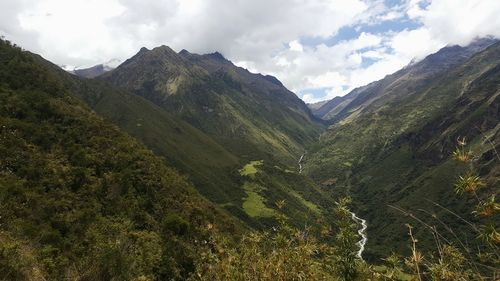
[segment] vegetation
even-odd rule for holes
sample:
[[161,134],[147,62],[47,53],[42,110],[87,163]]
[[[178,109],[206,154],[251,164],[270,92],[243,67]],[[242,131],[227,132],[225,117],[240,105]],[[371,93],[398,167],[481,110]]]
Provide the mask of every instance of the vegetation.
[[259,193],[263,191],[264,188],[258,185],[249,182],[245,182],[244,187],[247,197],[244,199],[243,206],[244,211],[251,217],[272,217],[276,214],[273,209],[266,207],[265,200]]
[[253,177],[257,172],[257,167],[262,165],[263,163],[262,159],[261,161],[252,161],[244,166],[243,168],[239,170],[241,176],[246,176]]
[[39,65],[31,55],[11,46],[8,42],[0,41],[0,48],[0,277],[6,280],[144,280],[185,278],[193,269],[196,250],[193,240],[200,240],[205,235],[202,226],[216,221],[233,234],[238,232],[239,224],[202,198],[185,179],[142,145],[94,113],[68,91],[58,79]]
[[277,215],[276,202],[283,200],[287,202],[286,207],[279,211],[290,218],[290,224],[300,229],[306,225],[315,225],[318,220],[327,222],[330,224],[334,222],[331,206],[334,205],[334,201],[330,194],[321,187],[306,177],[290,170],[281,168],[277,165],[272,166],[263,161],[251,161],[240,169],[242,186],[246,193],[242,198],[242,206],[246,215],[250,217],[255,221],[258,228],[275,226],[277,222]]
[[[330,189],[337,194],[348,194],[353,197],[357,214],[368,221],[370,237],[367,246],[366,258],[371,261],[378,261],[394,252],[408,254],[405,225],[408,219],[387,205],[398,206],[411,213],[423,216],[449,239],[456,239],[435,217],[444,220],[463,240],[475,242],[475,235],[464,222],[434,203],[436,203],[469,220],[482,223],[484,218],[473,216],[472,198],[456,196],[454,189],[468,189],[489,186],[498,192],[500,182],[498,152],[500,148],[500,136],[498,124],[500,99],[499,95],[500,69],[498,62],[500,55],[500,43],[488,42],[487,48],[471,51],[466,47],[448,47],[429,57],[367,86],[352,92],[354,99],[331,121],[332,125],[321,137],[319,142],[308,149],[308,157],[304,165],[304,173],[319,182],[326,182],[330,179],[337,179]],[[414,234],[422,250],[431,250],[435,248],[433,236],[429,232],[415,227]],[[476,167],[473,173],[468,174],[469,167],[454,160],[453,157],[468,160],[473,156]],[[466,151],[456,151],[456,140],[465,136],[469,143]],[[486,193],[478,189],[480,200],[486,199]],[[455,178],[464,177],[462,183],[456,186]]]
[[145,98],[204,132],[233,154],[247,161],[251,159],[262,159],[289,165],[296,162],[304,147],[316,141],[322,126],[315,121],[307,107],[298,97],[289,91],[278,82],[259,74],[253,74],[234,65],[219,54],[198,55],[185,52],[177,53],[165,45],[151,50],[143,49],[117,69],[103,75],[102,79]]
[[[278,214],[279,224],[267,232],[252,232],[244,236],[235,246],[218,236],[212,235],[206,244],[205,249],[196,263],[196,272],[189,280],[363,280],[372,275],[356,256],[356,242],[358,238],[355,231],[356,227],[347,208],[348,199],[341,199],[335,207],[335,212],[339,227],[338,231],[334,233],[328,228],[298,230],[287,223],[287,217],[282,214]],[[280,211],[285,207],[285,201],[278,201],[277,206]],[[334,246],[326,241],[335,240]]]
[[[498,232],[494,220],[489,221],[487,226],[469,222],[465,218],[459,217],[465,223],[477,234],[476,239],[480,241],[478,245],[479,251],[472,249],[455,234],[454,230],[441,221],[455,237],[454,241],[448,239],[434,227],[412,214],[406,213],[433,234],[436,248],[434,252],[427,255],[423,254],[417,247],[417,240],[413,233],[413,226],[407,224],[408,233],[411,243],[411,256],[404,260],[414,276],[420,280],[483,280],[487,279],[496,280],[500,270],[500,262]],[[456,185],[456,193],[462,195],[466,192],[474,195],[477,200],[477,206],[482,212],[474,211],[475,215],[492,219],[499,213],[498,205],[495,201],[494,196],[484,200],[480,199],[477,193],[479,188],[486,187],[481,178],[474,175],[474,154],[466,148],[466,142],[464,138],[458,141],[458,145],[453,155],[455,160],[469,165],[469,169],[464,176],[460,176]],[[387,259],[392,265],[392,273],[403,271],[399,265],[401,259],[394,255]],[[459,216],[451,211],[446,209],[450,213]],[[405,211],[398,209],[404,213]]]
[[[276,81],[243,71],[216,55],[177,54],[163,47],[152,51],[144,50],[127,62],[125,68],[102,79],[136,91],[132,94],[97,80],[81,80],[63,72],[39,57],[17,48],[6,41],[0,42],[0,279],[13,280],[497,280],[500,273],[498,218],[500,206],[497,202],[500,131],[498,124],[500,68],[491,58],[500,57],[500,45],[495,45],[440,72],[422,73],[422,64],[412,73],[422,75],[416,83],[386,83],[398,86],[378,100],[362,93],[347,104],[342,105],[341,117],[311,150],[311,156],[304,160],[307,172],[324,186],[296,171],[297,153],[313,142],[320,128],[298,102]],[[369,218],[371,249],[364,255],[366,262],[358,257],[358,221],[351,219],[351,200],[364,218]],[[402,98],[395,92],[407,86],[417,94]],[[157,58],[163,69],[150,68],[151,61]],[[183,176],[166,164],[174,165],[190,176]],[[427,83],[430,74],[439,78]],[[460,96],[449,95],[459,88]],[[149,76],[163,78],[149,82]],[[211,201],[204,199],[195,188]]]

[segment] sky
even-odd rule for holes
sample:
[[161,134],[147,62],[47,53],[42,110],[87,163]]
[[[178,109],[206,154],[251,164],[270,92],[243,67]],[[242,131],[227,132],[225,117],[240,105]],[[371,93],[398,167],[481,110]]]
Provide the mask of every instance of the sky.
[[177,51],[184,49],[197,53],[219,52],[234,63],[251,71],[274,75],[306,102],[311,103],[344,95],[353,89],[379,79],[404,67],[412,61],[417,61],[447,45],[466,45],[476,38],[488,36],[500,37],[500,0],[213,0],[0,0],[0,35],[26,49],[40,54],[52,62],[69,67],[83,68],[110,61],[122,61],[134,55],[142,47],[151,48],[165,44]]

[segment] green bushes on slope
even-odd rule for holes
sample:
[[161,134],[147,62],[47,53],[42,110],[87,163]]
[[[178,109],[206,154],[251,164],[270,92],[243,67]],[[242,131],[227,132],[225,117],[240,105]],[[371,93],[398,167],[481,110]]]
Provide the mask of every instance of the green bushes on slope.
[[195,192],[192,186],[174,170],[165,166],[162,160],[136,141],[99,117],[69,92],[57,78],[36,63],[31,55],[11,46],[8,42],[0,41],[0,263],[0,277],[9,280],[73,279],[84,280],[146,280],[184,278],[193,270],[193,260],[196,254],[192,241],[204,237],[201,227],[209,223],[219,223],[228,231],[235,233],[235,222],[219,211]]

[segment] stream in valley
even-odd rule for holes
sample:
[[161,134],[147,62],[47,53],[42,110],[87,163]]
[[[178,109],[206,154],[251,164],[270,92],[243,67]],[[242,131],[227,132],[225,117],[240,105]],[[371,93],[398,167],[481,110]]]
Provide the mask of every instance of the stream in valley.
[[353,220],[354,220],[362,226],[358,229],[358,233],[361,237],[361,238],[357,243],[358,247],[359,245],[359,251],[358,249],[357,256],[363,261],[362,254],[365,248],[365,246],[367,242],[367,236],[366,232],[367,226],[366,220],[358,217],[354,212],[350,212]]

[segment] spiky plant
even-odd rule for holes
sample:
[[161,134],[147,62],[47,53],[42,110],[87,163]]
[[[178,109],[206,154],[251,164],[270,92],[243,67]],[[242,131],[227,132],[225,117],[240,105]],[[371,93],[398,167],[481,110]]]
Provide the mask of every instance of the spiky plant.
[[466,163],[471,161],[473,155],[471,151],[466,149],[465,147],[467,143],[466,144],[466,139],[464,136],[462,139],[458,138],[457,141],[457,146],[454,152],[453,153],[453,158],[458,161]]
[[469,274],[464,271],[466,259],[459,250],[455,247],[451,245],[444,245],[441,251],[440,257],[437,262],[431,263],[428,265],[431,278],[434,280],[452,281],[459,280],[470,280],[468,277]]
[[482,179],[481,177],[477,176],[474,172],[470,171],[468,171],[465,175],[459,176],[457,183],[455,185],[455,192],[458,194],[462,194],[466,192],[469,193],[474,193],[478,191],[480,189],[486,186],[486,184]]
[[486,243],[493,246],[498,245],[500,244],[500,234],[497,230],[494,224],[490,223],[485,225],[480,226],[479,230],[479,234],[478,237]]
[[496,201],[496,197],[495,195],[491,195],[488,199],[482,201],[478,204],[473,212],[476,215],[480,216],[487,217],[491,216],[497,212],[500,211],[500,205]]

